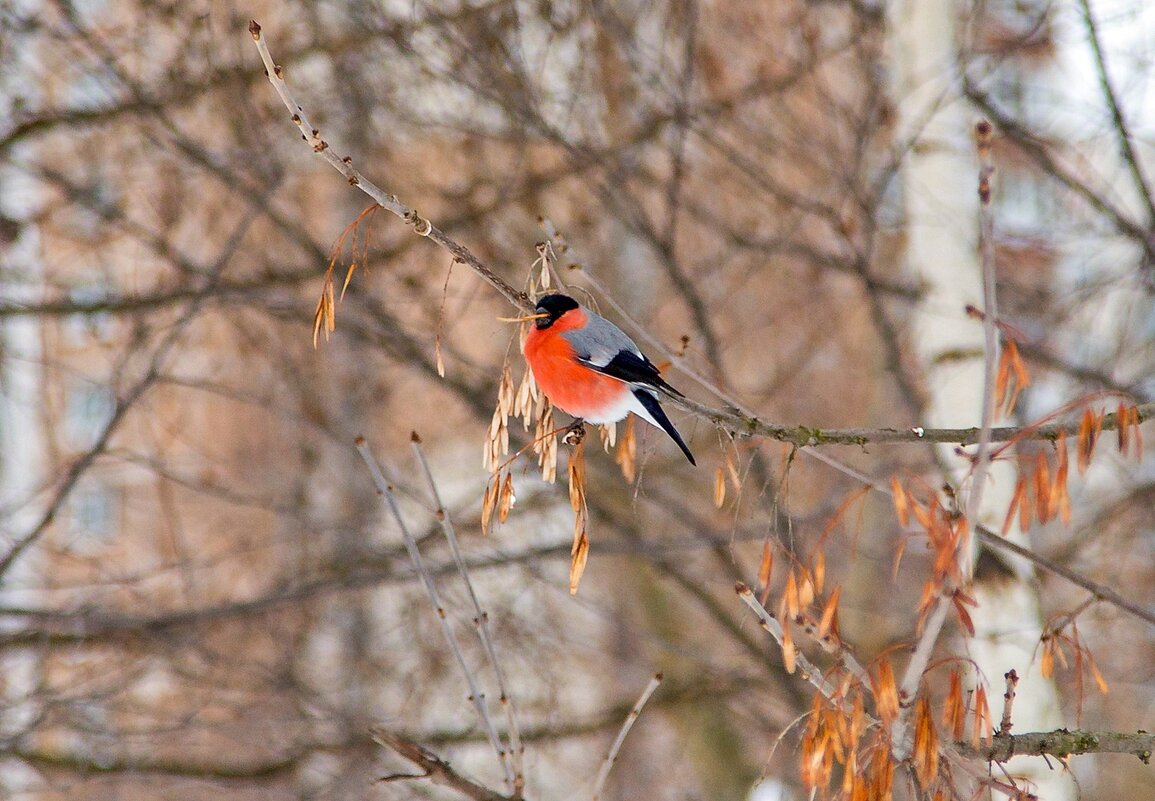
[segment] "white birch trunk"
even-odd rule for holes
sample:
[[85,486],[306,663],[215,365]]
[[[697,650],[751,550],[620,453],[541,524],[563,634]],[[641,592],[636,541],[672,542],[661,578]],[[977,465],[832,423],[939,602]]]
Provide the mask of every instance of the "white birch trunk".
[[[894,0],[890,7],[891,39],[895,61],[893,86],[898,114],[898,142],[913,142],[902,173],[907,235],[906,266],[926,290],[913,318],[913,344],[927,377],[928,399],[925,426],[971,426],[980,424],[983,398],[983,325],[964,314],[967,303],[983,308],[979,239],[978,164],[971,132],[977,117],[959,96],[956,63],[960,5],[954,0]],[[1013,668],[1021,678],[1013,719],[1016,733],[1057,728],[1062,725],[1055,686],[1039,674],[1038,661],[1032,656],[1043,627],[1038,600],[1029,582],[1029,566],[1015,563],[997,581],[979,581],[973,590],[980,604],[973,616],[977,635],[964,644],[988,683],[995,723],[999,718],[1004,673]],[[1075,798],[1071,777],[1036,758],[1019,758],[1007,764],[1011,774],[1025,778],[1042,800],[1061,801]],[[987,477],[976,522],[999,530],[1014,487],[1014,472],[1006,463],[993,465]],[[952,447],[941,447],[938,455],[965,505],[970,462],[956,456]],[[1012,531],[1010,536],[1022,542],[1022,532]]]

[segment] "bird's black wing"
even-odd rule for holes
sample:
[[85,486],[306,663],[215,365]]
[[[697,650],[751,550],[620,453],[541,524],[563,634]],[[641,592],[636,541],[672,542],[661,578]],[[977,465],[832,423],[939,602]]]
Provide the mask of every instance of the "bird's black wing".
[[662,377],[656,366],[643,355],[620,349],[608,363],[600,365],[588,360],[580,360],[585,364],[602,373],[627,383],[652,387],[660,389],[675,397],[684,397],[681,393],[666,382]]

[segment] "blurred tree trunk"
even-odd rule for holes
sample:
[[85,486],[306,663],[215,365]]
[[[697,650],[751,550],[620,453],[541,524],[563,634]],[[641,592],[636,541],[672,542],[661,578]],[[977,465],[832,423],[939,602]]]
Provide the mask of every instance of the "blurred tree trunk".
[[[926,427],[980,425],[984,387],[984,341],[982,323],[966,315],[967,304],[984,309],[979,233],[978,161],[971,133],[978,117],[960,95],[957,54],[963,6],[953,0],[899,0],[892,5],[891,28],[895,51],[894,95],[898,111],[897,142],[910,148],[901,172],[907,236],[906,266],[925,288],[914,310],[912,343],[927,380]],[[976,632],[968,645],[981,681],[988,681],[993,717],[999,718],[1004,673],[1015,668],[1021,679],[1013,720],[1016,733],[1059,728],[1062,724],[1055,684],[1041,676],[1034,654],[1044,624],[1028,564],[1013,564],[988,554],[977,557],[973,594],[979,604],[972,614]],[[1015,467],[1003,460],[989,466],[976,519],[970,523],[1000,530],[1015,486]],[[1051,769],[1038,759],[1019,759],[1007,765],[1011,773],[1029,779],[1039,797],[1054,801],[1074,797],[1074,785],[1068,773]],[[938,457],[965,510],[973,461],[957,455],[953,446],[939,446]],[[1025,545],[1025,535],[1015,525],[1006,536]]]

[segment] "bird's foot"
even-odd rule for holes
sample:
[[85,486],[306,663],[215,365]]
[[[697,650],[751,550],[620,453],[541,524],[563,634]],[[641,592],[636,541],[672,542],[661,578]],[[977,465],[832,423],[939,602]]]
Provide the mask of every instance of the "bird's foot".
[[583,419],[579,418],[574,420],[571,424],[564,429],[561,438],[563,443],[570,445],[576,445],[582,442],[586,433],[585,424]]

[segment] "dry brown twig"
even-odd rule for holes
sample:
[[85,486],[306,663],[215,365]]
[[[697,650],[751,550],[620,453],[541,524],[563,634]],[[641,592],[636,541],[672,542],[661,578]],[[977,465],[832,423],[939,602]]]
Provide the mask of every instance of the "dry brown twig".
[[610,747],[595,779],[592,792],[592,801],[599,801],[604,785],[615,762],[626,737],[640,715],[642,710],[650,698],[660,685],[663,679],[662,673],[658,673],[651,678],[641,695],[628,714],[617,735]]
[[425,773],[415,775],[411,774],[395,774],[383,777],[378,781],[391,781],[427,778],[435,783],[452,789],[475,801],[512,801],[520,796],[505,796],[461,775],[450,764],[428,749],[406,738],[377,726],[369,732],[375,743],[390,749],[421,768]]

